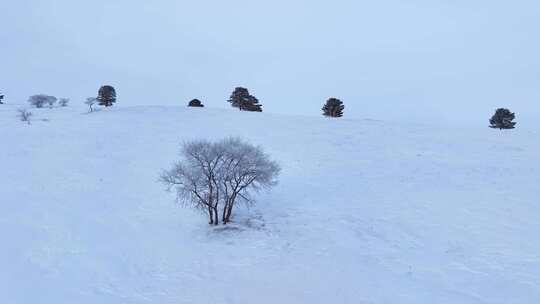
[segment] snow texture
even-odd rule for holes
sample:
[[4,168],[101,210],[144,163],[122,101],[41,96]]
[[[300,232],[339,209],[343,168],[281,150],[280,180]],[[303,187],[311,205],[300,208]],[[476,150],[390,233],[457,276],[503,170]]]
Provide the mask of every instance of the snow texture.
[[[117,303],[412,303],[540,303],[540,161],[540,132],[523,128],[503,132],[486,127],[474,129],[358,119],[290,116],[200,108],[174,107],[115,107],[87,114],[85,106],[34,110],[32,125],[21,123],[16,116],[17,105],[0,105],[0,134],[3,142],[0,157],[0,244],[0,302],[8,304]],[[260,194],[256,207],[238,212],[231,226],[209,227],[206,217],[196,211],[180,207],[158,181],[159,173],[177,159],[181,141],[192,139],[220,139],[227,136],[240,136],[263,147],[283,168],[278,187]]]

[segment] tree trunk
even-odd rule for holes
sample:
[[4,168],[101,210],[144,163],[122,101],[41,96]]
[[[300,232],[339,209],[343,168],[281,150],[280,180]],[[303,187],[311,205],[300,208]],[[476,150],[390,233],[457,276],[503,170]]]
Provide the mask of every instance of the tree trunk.
[[222,216],[222,220],[223,224],[227,225],[226,224],[228,223],[226,215],[227,215],[228,205],[229,205],[228,201],[227,201],[224,206],[223,209]]
[[209,223],[210,225],[214,224],[214,222],[213,211],[211,207],[208,207],[208,212],[210,220]]
[[214,221],[214,225],[218,225],[219,223],[219,214],[217,208],[218,207],[213,207]]
[[232,195],[227,206],[226,207],[227,211],[226,213],[225,220],[226,222],[230,222],[230,219],[234,205],[236,198],[237,194],[236,193]]
[[228,207],[227,208],[227,212],[225,220],[226,223],[230,222],[230,218],[231,216],[234,203],[230,203]]

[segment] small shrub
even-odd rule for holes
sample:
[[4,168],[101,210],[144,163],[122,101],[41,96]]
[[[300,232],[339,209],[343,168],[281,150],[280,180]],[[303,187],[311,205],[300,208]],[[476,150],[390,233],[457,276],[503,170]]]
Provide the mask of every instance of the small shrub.
[[31,123],[30,120],[31,116],[33,115],[32,112],[28,111],[25,109],[18,109],[18,115],[17,115],[21,121],[25,122],[29,124]]
[[498,108],[495,113],[489,121],[490,123],[490,128],[497,128],[501,130],[504,129],[511,129],[515,128],[516,122],[511,121],[515,119],[515,114],[513,113],[509,110],[505,108]]
[[323,107],[322,109],[323,113],[324,116],[331,117],[342,117],[344,108],[343,102],[340,100],[336,98],[329,98],[326,103]]
[[53,108],[54,104],[57,102],[57,98],[53,96],[50,96],[50,98],[48,98],[47,103],[49,107],[49,108]]
[[68,104],[70,100],[69,98],[60,98],[58,102],[61,107],[66,107]]
[[195,99],[191,100],[188,104],[188,107],[204,107],[204,106],[201,101],[197,99]]

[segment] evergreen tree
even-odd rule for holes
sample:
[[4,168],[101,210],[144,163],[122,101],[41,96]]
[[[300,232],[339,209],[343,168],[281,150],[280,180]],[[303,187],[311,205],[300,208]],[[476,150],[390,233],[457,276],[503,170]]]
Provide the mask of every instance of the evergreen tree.
[[2,100],[4,99],[4,95],[0,94],[0,104],[3,104]]
[[336,98],[329,98],[323,108],[322,107],[323,114],[324,116],[333,117],[342,117],[344,108],[343,102]]
[[201,101],[197,99],[195,99],[191,100],[188,104],[188,107],[204,107],[204,106]]
[[262,106],[259,102],[257,98],[249,93],[248,89],[241,87],[237,87],[233,92],[228,102],[230,102],[233,107],[239,108],[239,110],[247,111],[262,112]]
[[229,102],[230,102],[232,107],[240,108],[240,105],[248,100],[250,95],[248,89],[241,87],[237,87],[233,92],[230,97],[228,101]]
[[115,88],[109,85],[104,85],[99,89],[98,94],[97,100],[99,105],[102,106],[108,107],[113,105],[116,101],[116,93]]
[[515,114],[510,111],[510,110],[503,108],[498,108],[495,113],[489,121],[490,123],[490,128],[507,129],[511,129],[515,128],[515,126],[516,122],[511,121],[515,119]]

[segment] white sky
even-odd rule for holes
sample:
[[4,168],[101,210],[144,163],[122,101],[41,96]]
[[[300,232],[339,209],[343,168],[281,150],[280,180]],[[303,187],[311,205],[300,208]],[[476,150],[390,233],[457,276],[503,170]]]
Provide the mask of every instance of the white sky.
[[517,120],[533,125],[540,117],[540,1],[433,0],[329,1],[262,1],[232,0],[226,1],[56,0],[1,0],[0,8],[0,88],[7,96],[8,102],[24,102],[29,95],[40,93],[72,98],[73,103],[82,103],[85,97],[95,96],[100,85],[110,84],[116,87],[121,105],[185,105],[191,98],[199,98],[209,107],[228,107],[226,100],[235,86],[245,86],[262,102],[265,112],[318,115],[326,97],[337,97],[345,101],[347,117],[428,121],[459,121],[484,125],[496,107],[505,106],[516,112]]

